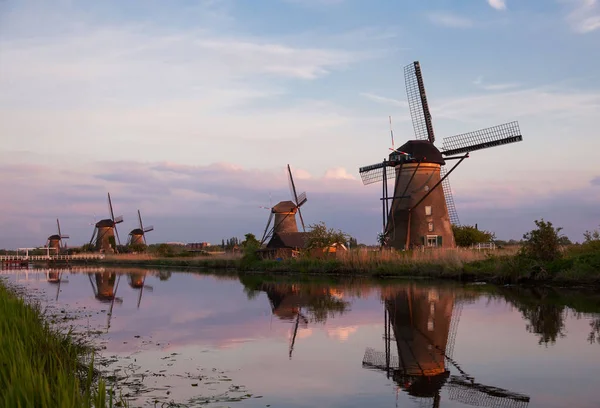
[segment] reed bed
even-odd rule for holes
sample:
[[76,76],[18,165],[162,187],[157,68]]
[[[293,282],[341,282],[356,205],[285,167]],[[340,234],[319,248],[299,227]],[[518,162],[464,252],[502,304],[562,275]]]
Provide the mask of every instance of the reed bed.
[[114,401],[112,392],[107,391],[105,381],[94,382],[93,357],[89,348],[74,339],[69,332],[59,332],[52,329],[38,306],[28,304],[4,287],[0,280],[0,406],[5,407],[73,408],[90,407],[102,408],[109,407],[126,406],[125,400]]

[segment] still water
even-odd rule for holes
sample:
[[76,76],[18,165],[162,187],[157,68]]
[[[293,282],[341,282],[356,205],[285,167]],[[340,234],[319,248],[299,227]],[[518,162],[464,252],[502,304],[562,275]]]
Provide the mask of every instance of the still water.
[[252,275],[217,275],[140,269],[83,268],[67,270],[2,271],[6,281],[20,285],[50,310],[57,324],[87,335],[101,348],[102,370],[136,406],[165,406],[169,402],[183,406],[289,407],[600,407],[600,293],[562,289],[501,287],[406,281],[376,282],[365,280],[299,280]]

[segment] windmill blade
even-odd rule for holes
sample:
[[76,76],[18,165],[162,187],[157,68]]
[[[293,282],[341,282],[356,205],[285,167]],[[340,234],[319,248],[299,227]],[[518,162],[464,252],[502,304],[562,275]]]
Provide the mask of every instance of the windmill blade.
[[118,233],[118,231],[116,225],[116,223],[113,228],[114,228],[114,230],[117,240],[117,242],[119,246],[121,245],[120,240]]
[[297,206],[300,207],[307,202],[307,199],[306,192],[302,192],[298,197],[298,201]]
[[[382,162],[377,164],[361,167],[359,170],[360,175],[364,185],[367,185],[379,182],[381,182],[383,178],[383,169],[384,165],[388,167],[395,167],[387,162]],[[387,173],[387,179],[395,179],[395,172],[391,171]]]
[[291,170],[289,163],[287,166],[288,172],[288,178],[291,194],[295,204],[298,205],[298,197],[293,179],[293,178]]
[[408,102],[414,130],[416,138],[420,140],[428,140],[434,144],[435,138],[432,123],[420,66],[419,62],[415,61],[404,68],[404,72],[407,95]]
[[115,221],[115,219],[113,210],[112,203],[110,195],[110,193],[108,193],[108,197],[109,211],[111,217],[111,221],[112,219],[114,223]]
[[140,210],[138,208],[138,213],[139,227],[143,232],[144,230],[144,229],[141,216]]
[[447,156],[474,151],[522,141],[523,140],[519,126],[517,121],[511,122],[479,130],[449,137],[443,139],[443,149],[442,154]]
[[265,229],[261,240],[261,243],[262,245],[268,236],[267,232],[269,231],[269,228],[274,216],[274,214],[275,213],[271,212]]
[[151,224],[150,226],[144,228],[143,231],[144,233],[149,232],[154,230],[154,228]]
[[504,408],[522,408],[527,407],[530,401],[530,397],[526,395],[500,388],[477,383],[473,381],[457,376],[452,375],[446,386],[449,394],[450,400],[458,401],[469,405]]
[[94,227],[93,233],[91,238],[89,244],[92,244],[93,241],[97,231],[97,229],[98,228]]
[[60,226],[59,220],[58,218],[56,219],[57,223],[58,235],[60,237],[62,236]]
[[[299,205],[297,208],[298,212],[302,227],[304,233],[305,232],[306,232],[305,226],[301,212],[300,207]],[[306,201],[307,200],[303,201],[306,202]]]
[[117,224],[122,223],[124,219],[123,220],[123,216],[119,216],[114,219],[114,223]]
[[[451,188],[448,176],[442,182],[442,187],[445,199],[450,220],[453,225],[460,226],[460,222],[455,205]],[[443,178],[446,174],[446,166],[441,166],[440,171],[440,176]]]

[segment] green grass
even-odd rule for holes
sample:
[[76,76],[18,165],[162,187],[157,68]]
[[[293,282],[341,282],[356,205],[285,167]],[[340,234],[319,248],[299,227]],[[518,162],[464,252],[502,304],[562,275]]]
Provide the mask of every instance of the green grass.
[[67,408],[94,407],[99,408],[125,406],[124,401],[115,401],[102,379],[94,382],[93,355],[91,349],[76,341],[69,332],[62,333],[52,329],[44,317],[38,306],[26,304],[23,300],[4,287],[0,280],[0,406],[5,407]]

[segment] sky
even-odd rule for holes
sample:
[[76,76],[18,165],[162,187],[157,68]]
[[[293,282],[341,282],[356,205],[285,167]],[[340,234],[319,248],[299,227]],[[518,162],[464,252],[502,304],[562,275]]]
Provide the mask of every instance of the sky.
[[321,222],[355,236],[360,242],[374,243],[381,228],[380,185],[362,186],[358,167],[382,161],[391,145],[388,116],[392,117],[396,143],[414,138],[404,87],[403,66],[420,60],[438,144],[447,136],[518,120],[524,142],[474,152],[450,177],[460,222],[495,232],[499,239],[521,238],[541,217],[561,227],[572,240],[582,240],[583,232],[600,226],[600,165],[596,162],[600,144],[596,123],[600,115],[600,4],[599,0],[487,0],[450,1],[274,0],[74,1],[0,1],[0,215],[0,248],[43,245],[47,236],[55,232],[55,218],[60,217],[62,230],[71,236],[70,246],[90,241],[93,221],[108,217],[106,193],[110,191],[116,213],[126,219],[119,227],[122,240],[137,224],[137,209],[154,228],[147,241],[215,242],[250,232],[262,236],[269,212],[259,207],[290,198],[284,166],[291,164],[298,190],[307,192],[308,202],[302,208],[306,225]]

